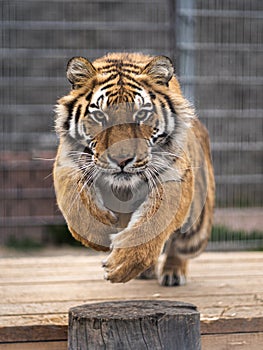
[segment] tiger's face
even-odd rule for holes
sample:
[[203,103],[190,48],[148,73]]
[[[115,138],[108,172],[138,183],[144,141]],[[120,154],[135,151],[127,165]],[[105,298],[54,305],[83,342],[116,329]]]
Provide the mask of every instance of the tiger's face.
[[71,94],[59,100],[58,112],[57,129],[60,135],[70,146],[72,150],[69,154],[78,170],[82,172],[87,186],[99,179],[103,186],[113,186],[116,191],[131,189],[146,182],[150,188],[156,186],[160,175],[171,167],[172,163],[176,161],[177,154],[174,145],[180,138],[186,123],[177,116],[174,100],[169,91],[169,83],[173,75],[173,68],[170,60],[164,56],[157,57],[147,62],[135,62],[131,54],[116,61],[116,59],[108,59],[93,65],[84,58],[74,58],[69,62],[67,75],[73,87]]

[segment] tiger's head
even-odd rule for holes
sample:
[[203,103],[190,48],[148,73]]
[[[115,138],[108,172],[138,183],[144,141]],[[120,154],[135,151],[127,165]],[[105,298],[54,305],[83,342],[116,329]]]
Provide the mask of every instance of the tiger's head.
[[67,77],[72,85],[72,90],[70,94],[60,99],[57,109],[58,118],[56,124],[57,131],[60,136],[60,142],[67,144],[67,156],[78,171],[82,173],[85,184],[89,186],[96,179],[100,179],[104,186],[114,186],[116,192],[134,188],[142,182],[147,182],[150,188],[157,185],[161,174],[170,169],[183,150],[184,137],[194,115],[189,103],[183,98],[177,81],[173,74],[174,70],[171,60],[164,56],[151,57],[138,54],[111,54],[93,62],[93,64],[83,57],[74,57],[69,61],[67,69]]

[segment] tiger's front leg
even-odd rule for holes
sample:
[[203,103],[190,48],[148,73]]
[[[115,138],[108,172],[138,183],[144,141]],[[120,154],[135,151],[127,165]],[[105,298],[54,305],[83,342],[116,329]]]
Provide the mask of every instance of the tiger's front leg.
[[67,222],[69,230],[75,239],[92,248],[99,251],[109,251],[110,241],[110,234],[116,232],[116,226],[117,218],[114,213],[107,209],[100,206],[100,203],[96,202],[96,197],[92,196],[92,192],[85,189],[82,181],[81,180],[77,172],[73,177],[71,167],[60,167],[57,160],[54,169],[54,183],[56,192],[57,202]]
[[103,263],[105,270],[105,278],[113,282],[127,282],[157,262],[159,256],[165,242],[171,234],[173,232],[180,227],[188,214],[189,208],[191,203],[193,192],[192,180],[193,181],[191,169],[185,171],[184,178],[179,182],[171,181],[163,184],[153,191],[146,202],[142,204],[139,208],[133,215],[129,224],[126,229],[113,236],[112,241],[112,250],[109,256]]

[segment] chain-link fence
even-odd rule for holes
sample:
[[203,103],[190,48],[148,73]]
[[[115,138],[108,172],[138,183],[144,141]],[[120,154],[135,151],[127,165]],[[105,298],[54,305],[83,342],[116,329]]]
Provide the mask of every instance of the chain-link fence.
[[[263,69],[263,3],[259,0],[184,0],[131,0],[125,1],[103,0],[96,1],[72,0],[1,0],[0,4],[1,16],[1,50],[0,54],[1,70],[1,175],[0,243],[12,236],[17,237],[29,236],[42,239],[47,225],[62,224],[63,220],[56,205],[52,183],[52,161],[57,143],[53,125],[53,107],[57,99],[70,89],[65,76],[65,69],[68,59],[74,56],[84,56],[91,60],[113,51],[137,51],[149,54],[170,56],[173,60],[185,95],[195,104],[198,115],[210,132],[217,187],[217,208],[256,208],[257,220],[263,203],[262,194],[263,143],[262,139],[263,123],[262,73]],[[252,215],[247,215],[248,222]],[[237,215],[233,220],[239,220]]]

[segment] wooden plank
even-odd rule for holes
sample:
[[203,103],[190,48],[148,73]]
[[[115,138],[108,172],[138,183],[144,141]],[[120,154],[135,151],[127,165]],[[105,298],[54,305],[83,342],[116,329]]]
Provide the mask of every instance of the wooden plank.
[[[79,256],[71,255],[61,256],[57,256],[53,257],[51,256],[45,257],[47,256],[41,257],[30,257],[8,258],[4,258],[0,259],[0,267],[6,268],[33,267],[40,267],[45,266],[56,267],[56,265],[69,266],[67,267],[73,266],[77,266],[88,261],[91,263],[97,263],[106,256],[102,254],[98,255],[93,254],[88,256],[89,251],[87,248],[87,254]],[[82,254],[83,254],[82,248],[81,250]]]
[[[45,257],[36,259],[37,258],[12,258],[0,259],[0,267],[5,270],[8,269],[14,270],[18,268],[25,269],[32,268],[47,267],[45,268],[60,267],[69,268],[87,264],[91,265],[99,265],[101,261],[105,258],[106,254],[102,255],[93,256],[89,256],[87,250],[87,255],[79,256],[72,255],[64,256],[59,258],[49,257],[50,258]],[[214,253],[214,256],[211,256],[211,253],[202,254],[206,257],[201,256],[191,260],[191,264],[194,266],[201,266],[205,263],[210,263],[214,265],[220,265],[235,264],[235,266],[242,266],[244,262],[251,264],[259,264],[263,262],[263,253],[258,254],[254,255],[254,253],[247,254],[247,253],[230,256],[225,251],[225,258],[217,253]],[[82,249],[79,254],[83,253]]]
[[[43,272],[48,271],[55,274],[57,269],[68,271],[74,271],[75,268],[81,267],[85,269],[89,269],[94,270],[101,267],[101,260],[92,261],[91,259],[87,258],[69,266],[67,266],[66,262],[64,263],[48,265],[44,264],[34,264],[33,260],[32,263],[28,265],[12,266],[6,264],[5,266],[1,266],[1,270],[0,274],[4,277],[8,272],[12,275],[20,275],[20,271],[24,271],[27,272],[31,270],[39,270],[39,272]],[[221,269],[225,270],[231,273],[232,267],[236,271],[242,271],[242,268],[248,270],[253,273],[257,273],[257,271],[253,271],[253,268],[256,268],[262,266],[263,260],[246,261],[245,258],[241,262],[231,261],[232,262],[224,261],[226,262],[210,261],[203,261],[201,262],[195,259],[190,261],[190,269],[192,273],[200,273],[200,270],[207,269],[213,270],[216,269],[219,271]],[[74,257],[68,257],[68,260],[74,259]],[[232,265],[230,270],[229,268],[230,264]]]
[[[35,315],[26,314],[4,317],[2,317],[0,329],[0,342],[15,341],[33,341],[44,340],[65,339],[65,335],[67,331],[68,318],[67,311],[65,313],[45,314],[40,313]],[[231,317],[227,317],[223,315],[224,308],[199,308],[201,315],[201,330],[202,334],[226,333],[243,332],[263,332],[263,323],[262,310],[261,312],[261,316],[255,317],[253,315],[253,308],[251,313],[241,317],[235,314]],[[89,303],[94,301],[88,302],[67,304],[69,307]],[[188,303],[193,300],[187,299]],[[171,301],[176,299],[166,299]],[[180,299],[176,298],[177,302]],[[155,300],[151,298],[150,300]]]
[[263,333],[237,333],[235,334],[222,334],[204,335],[201,337],[202,345],[202,350],[212,350],[210,349],[217,350],[258,350],[262,349],[263,339]]
[[[3,329],[5,328],[12,327],[16,328],[27,326],[35,326],[42,325],[44,329],[44,327],[50,325],[66,325],[68,320],[67,317],[67,311],[63,313],[56,313],[52,310],[48,313],[28,314],[24,314],[8,316],[1,316],[0,334],[2,333],[4,337]],[[201,316],[205,321],[214,320],[220,319],[220,318],[224,311],[224,308],[217,308],[209,307],[201,309]],[[138,301],[143,299],[132,299],[118,298],[120,299],[108,299],[105,301],[124,300],[134,300]],[[174,299],[170,298],[165,298],[165,300],[171,301],[179,301],[178,298]],[[101,302],[101,300],[96,300],[92,301],[85,302],[85,304],[96,302]],[[159,299],[149,298],[145,298],[144,300],[161,300]],[[0,340],[3,341],[6,339],[0,336]],[[71,305],[76,306],[80,304],[78,303]],[[186,301],[186,299],[180,301]]]
[[[68,328],[67,324],[59,326],[50,325],[34,326],[14,327],[0,328],[0,342],[2,345],[2,341],[7,342],[21,342],[40,341],[67,340],[67,334]],[[262,329],[262,319],[253,320],[245,319],[233,319],[231,320],[223,319],[219,321],[214,321],[210,329],[207,323],[205,325],[204,321],[201,321],[201,331],[202,337],[211,336],[216,336],[220,334],[227,335],[229,334],[231,339],[231,335],[235,333],[243,334],[249,336],[249,334],[263,334]],[[240,324],[243,323],[244,329],[248,330],[245,332],[241,332]],[[258,332],[257,329],[261,329],[262,330]],[[248,325],[248,328],[244,327]],[[210,350],[212,348],[207,348]],[[232,332],[234,329],[234,333]],[[259,350],[260,348],[256,349]]]
[[[261,349],[263,342],[263,333],[254,333],[248,334],[239,333],[235,334],[225,334],[201,335],[202,349],[205,350],[245,350],[257,350]],[[39,350],[67,350],[67,341],[51,341],[47,342],[36,342],[16,343],[0,344],[0,350],[35,350],[36,348]]]
[[[12,270],[2,269],[0,276],[0,284],[16,283],[18,284],[25,283],[31,283],[56,280],[61,280],[70,279],[75,280],[81,277],[85,277],[86,280],[103,273],[102,265],[95,265],[93,266],[78,266],[70,268],[56,267],[58,268],[38,268],[24,269],[24,268]],[[190,266],[188,275],[194,277],[209,278],[217,276],[217,277],[222,279],[226,276],[230,276],[234,278],[239,278],[246,275],[255,276],[262,276],[262,272],[261,269],[263,264],[257,263],[250,264],[248,263],[243,268],[240,266],[234,266],[230,268],[228,264],[212,264],[208,266],[202,265],[204,266],[197,266],[193,264]]]
[[224,317],[219,318],[209,319],[201,319],[201,334],[214,334],[219,333],[217,334],[239,333],[244,333],[263,332],[263,317],[234,317],[230,318]]
[[0,327],[0,343],[25,342],[32,342],[43,341],[47,342],[52,341],[63,341],[67,340],[68,328],[67,321],[62,325],[58,325],[52,322],[58,319],[56,314],[53,320],[51,315],[49,319],[49,323],[43,324],[40,323],[45,321],[44,317],[42,321],[39,316],[37,325],[32,324],[26,325],[26,321],[24,326],[17,326],[11,323],[9,327]]
[[[97,302],[109,300],[113,298],[101,299],[98,294],[97,298],[92,298],[65,300],[50,302],[41,301],[39,302],[17,303],[0,303],[1,316],[11,316],[28,315],[49,314],[52,309],[52,313],[67,313],[68,309],[74,306],[90,302]],[[212,295],[204,297],[195,295],[187,297],[188,302],[198,306],[198,307],[202,314],[203,309],[211,308],[223,310],[226,312],[230,312],[232,308],[236,308],[240,307],[249,308],[254,307],[258,308],[262,303],[263,294],[256,297],[252,294],[244,294],[240,295],[224,295],[220,297]],[[179,301],[185,301],[186,299],[179,294],[168,299],[175,299]],[[132,300],[139,300],[143,298],[143,295],[139,293],[140,294],[136,297]],[[151,299],[158,299],[160,295],[156,294],[151,297]],[[249,314],[248,310],[245,309],[246,313]],[[1,326],[3,323],[3,319],[1,319]],[[123,299],[128,299],[124,295]]]
[[[46,257],[37,259],[35,258],[0,259],[0,267],[4,270],[9,269],[14,270],[18,268],[24,269],[44,267],[48,268],[57,267],[71,268],[77,266],[89,264],[88,266],[99,265],[101,261],[105,258],[106,254],[105,255],[91,256],[87,255],[79,256],[70,255],[62,257],[60,259],[51,257],[50,256],[48,260]],[[259,264],[263,262],[263,254],[260,252],[261,256],[256,256],[252,253],[248,255],[249,254],[240,255],[240,253],[234,257],[229,257],[226,255],[225,259],[215,253],[215,255],[211,257],[206,253],[204,258],[199,257],[191,260],[191,264],[194,266],[201,266],[205,263],[210,263],[216,266],[219,265],[236,264],[233,266],[242,266],[244,261],[249,264]],[[79,254],[83,253],[82,249]]]
[[[9,258],[4,258],[0,259],[0,267],[13,267],[11,266],[22,267],[23,265],[32,266],[53,266],[57,264],[62,264],[65,266],[70,266],[79,265],[79,263],[87,263],[87,261],[95,264],[101,261],[105,256],[105,254],[98,253],[98,254],[93,251],[83,248],[85,249],[76,249],[76,254],[76,256],[71,253],[66,253],[62,256],[55,256],[31,257]],[[228,263],[235,262],[242,265],[242,261],[250,262],[251,261],[256,261],[263,262],[263,252],[205,252],[196,258],[192,260],[196,263],[208,262],[221,263]]]
[[161,298],[174,297],[176,295],[183,297],[216,295],[219,297],[226,295],[258,294],[263,294],[263,277],[259,276],[255,278],[248,276],[244,279],[234,279],[228,276],[223,280],[219,280],[215,277],[210,279],[190,278],[187,285],[176,288],[167,288],[158,285],[157,281],[153,280],[147,281],[137,280],[131,281],[125,284],[113,284],[106,282],[101,278],[100,280],[55,282],[34,284],[28,285],[27,284],[18,286],[13,285],[0,287],[0,300],[4,303],[16,303],[53,301],[64,300],[93,298],[97,299],[98,297],[102,299],[113,298],[120,299],[124,296],[127,298],[136,298],[139,296],[149,298],[157,294]]
[[[91,257],[81,257],[77,260],[74,256],[74,262],[69,267],[70,260],[73,260],[73,257],[68,257],[57,260],[55,258],[52,265],[52,258],[48,265],[42,259],[35,263],[35,260],[29,261],[25,266],[21,261],[21,265],[7,265],[1,267],[0,277],[1,277],[0,285],[23,284],[53,282],[82,281],[91,280],[102,280],[103,272],[100,261],[101,261],[103,256],[98,256],[97,258]],[[262,274],[263,259],[258,259],[251,261],[246,259],[246,253],[242,259],[231,264],[231,270],[229,267],[230,263],[224,262],[216,260],[212,262],[208,261],[201,261],[197,259],[191,262],[189,272],[189,276],[193,278],[199,276],[203,279],[218,277],[216,279],[225,278],[225,276],[230,276],[234,279],[249,275],[250,277],[263,275]],[[244,267],[243,261],[247,261],[246,262]]]
[[[21,269],[21,271],[15,271],[14,273],[6,271],[0,274],[0,286],[30,285],[51,283],[74,282],[84,282],[88,280],[93,280],[102,281],[104,272],[101,266],[96,266],[93,268],[82,267],[69,269],[57,268],[55,271],[50,269],[33,269],[29,270]],[[199,278],[197,279],[203,280],[214,279],[216,274],[218,280],[224,281],[226,277],[236,280],[249,275],[252,278],[256,279],[261,277],[262,275],[261,269],[263,265],[256,264],[256,265],[243,267],[245,269],[232,267],[229,270],[229,266],[223,267],[222,265],[216,268],[207,267],[197,268],[197,267],[189,269],[189,280]]]
[[[202,348],[204,350],[244,350],[257,350],[261,349],[263,342],[263,333],[252,333],[248,334],[238,333],[236,334],[223,334],[203,335],[201,336]],[[50,341],[48,342],[36,342],[16,343],[0,344],[0,350],[35,350],[36,348],[39,350],[67,350],[67,341]]]
[[[7,283],[24,283],[41,281],[50,278],[50,282],[57,277],[57,280],[68,278],[68,279],[72,278],[73,280],[82,276],[86,279],[91,279],[87,273],[92,275],[90,277],[104,273],[101,264],[92,266],[77,266],[70,268],[57,267],[52,269],[52,268],[41,267],[28,269],[23,268],[19,269],[2,270],[0,276],[1,280],[0,284]],[[250,264],[248,263],[243,268],[237,265],[230,268],[228,264],[212,264],[205,267],[205,263],[202,265],[197,265],[191,264],[189,271],[189,276],[205,278],[209,278],[217,276],[219,278],[223,278],[226,276],[230,276],[234,278],[239,278],[246,275],[255,276],[262,276],[262,272],[261,269],[263,264],[257,263]]]
[[0,350],[50,350],[67,350],[67,342],[65,341],[50,341],[48,342],[36,342],[16,343],[0,344]]
[[[19,321],[18,317],[14,318],[12,323],[12,317],[9,327],[0,327],[0,343],[5,342],[40,341],[67,340],[68,325],[67,314],[61,316],[59,320],[58,315],[49,315],[49,317],[43,316],[42,318],[38,317],[22,317],[21,319],[23,326],[19,325],[16,321]],[[214,319],[208,322],[207,320],[201,320],[201,334],[204,335],[225,334],[242,333],[246,334],[258,332],[259,333],[263,333],[263,317],[259,318],[235,318],[229,319],[225,318],[219,319]],[[54,324],[61,321],[61,325]],[[41,321],[44,324],[40,325]],[[35,322],[38,325],[34,325]]]
[[86,303],[117,300],[137,300],[141,299],[156,300],[163,299],[190,302],[198,306],[201,316],[201,326],[202,334],[248,333],[263,332],[263,253],[206,253],[191,262],[190,269],[190,277],[187,285],[176,288],[168,288],[159,286],[156,280],[146,281],[134,280],[126,284],[112,284],[103,280],[103,272],[100,263],[105,255],[95,254],[88,256],[34,257],[26,257],[19,259],[0,259],[0,272],[1,276],[0,291],[0,342],[31,341],[48,341],[66,340],[67,328],[67,312],[70,307]]

